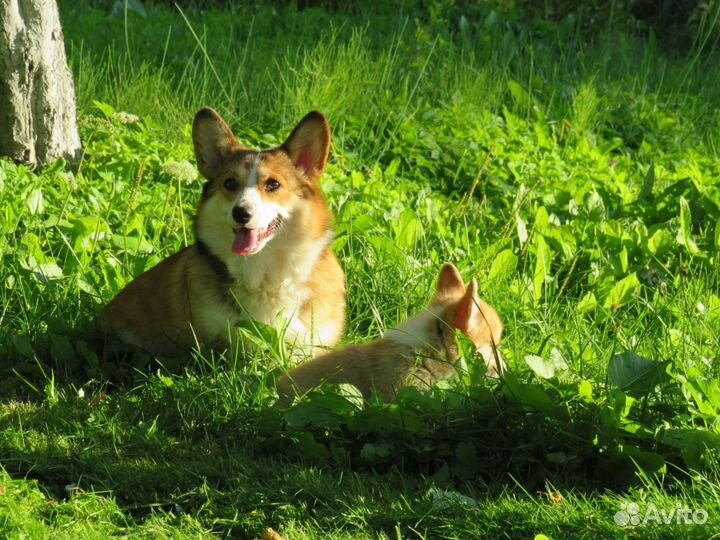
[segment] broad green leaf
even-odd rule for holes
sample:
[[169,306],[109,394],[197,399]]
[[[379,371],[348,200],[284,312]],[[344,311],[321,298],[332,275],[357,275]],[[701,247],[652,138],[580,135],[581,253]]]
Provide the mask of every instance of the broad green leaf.
[[45,283],[50,280],[58,279],[63,277],[63,270],[54,262],[50,261],[44,263],[38,264],[33,271],[33,275],[41,282]]
[[620,449],[620,453],[629,458],[645,473],[651,475],[666,472],[666,467],[665,460],[662,455],[654,452],[647,451],[632,445],[622,445]]
[[545,379],[552,379],[555,375],[555,368],[552,362],[536,355],[525,355],[525,361],[538,377]]
[[503,22],[504,20],[496,10],[492,9],[485,18],[483,22],[485,29],[489,31],[504,23]]
[[509,79],[507,83],[508,87],[513,98],[518,105],[529,108],[532,104],[532,99],[530,95],[519,83],[512,79]]
[[544,206],[539,206],[536,211],[535,218],[535,222],[534,226],[537,231],[542,231],[549,226],[550,221],[549,214],[547,210]]
[[35,234],[30,232],[24,235],[21,239],[20,243],[24,250],[23,250],[27,255],[28,263],[21,262],[21,265],[28,270],[33,270],[34,263],[41,263],[46,261],[47,259],[42,249],[40,238]]
[[591,381],[583,379],[578,384],[577,394],[582,400],[588,403],[594,402],[593,393],[593,387]]
[[534,301],[533,296],[533,284],[530,276],[523,274],[516,274],[517,277],[512,278],[509,285],[509,291],[517,301],[526,306],[532,305]]
[[617,420],[625,421],[637,400],[633,397],[616,388],[612,388],[607,394],[606,400],[607,398],[608,409],[614,412]]
[[116,112],[114,108],[109,104],[97,101],[93,101],[93,105],[107,118],[111,118]]
[[612,309],[616,309],[628,302],[632,297],[635,291],[640,287],[640,283],[635,272],[618,281],[609,292],[603,304],[605,308]]
[[141,253],[153,252],[153,245],[142,235],[120,235],[114,234],[112,237],[112,242],[116,247],[134,255]]
[[282,327],[282,316],[285,314],[278,314],[278,327],[266,324],[255,320],[245,319],[238,321],[235,326],[242,337],[249,340],[259,346],[268,346],[282,344],[283,342],[277,329]]
[[472,479],[477,473],[480,467],[477,449],[473,443],[465,441],[461,441],[457,446],[455,452],[456,461],[453,467],[454,472],[463,478]]
[[141,234],[145,234],[145,225],[146,217],[139,213],[135,213],[126,223],[123,232],[125,235],[129,235],[135,232],[139,232]]
[[597,307],[597,298],[593,292],[587,292],[579,302],[576,309],[578,313],[585,313],[591,311]]
[[[357,434],[368,434],[393,435],[400,431],[407,433],[408,431],[423,432],[427,430],[422,420],[416,411],[404,409],[400,412],[396,407],[389,409],[382,406],[366,406],[361,410],[356,412],[347,418],[347,425],[349,432]],[[407,389],[402,389],[400,393],[401,394]],[[349,400],[348,404],[353,405]]]
[[516,220],[517,232],[519,241],[521,246],[525,244],[528,239],[528,235],[527,228],[525,222],[522,217],[518,213]]
[[455,508],[467,509],[478,508],[478,503],[476,500],[453,491],[442,490],[438,488],[432,488],[429,492],[432,498],[431,509],[434,512],[440,512]]
[[417,218],[416,214],[413,210],[407,209],[401,214],[399,222],[395,222],[396,240],[398,247],[406,251],[412,251],[418,241],[422,240],[424,232],[422,224]]
[[382,175],[389,180],[393,179],[396,175],[402,161],[398,158],[394,158],[386,168]]
[[[549,135],[548,130],[548,124],[546,120],[540,118],[533,123],[533,131],[537,137],[539,146],[546,148],[550,148],[553,144],[553,142]],[[536,116],[542,116],[542,111],[539,107],[535,107]]]
[[103,239],[106,234],[110,232],[110,228],[104,220],[99,217],[91,216],[84,216],[71,220],[73,228],[70,232],[73,240],[73,248],[76,253],[88,250],[95,241]]
[[308,426],[315,426],[328,429],[337,429],[347,421],[347,416],[356,410],[354,405],[341,396],[328,390],[324,390],[320,392],[314,392],[308,398],[300,400],[296,405],[285,411],[285,418],[290,429],[302,429]]
[[392,444],[380,442],[378,443],[366,443],[362,448],[360,452],[361,460],[367,463],[375,463],[383,460],[391,456],[395,449]]
[[631,396],[637,398],[642,397],[650,392],[659,384],[667,378],[666,369],[667,363],[650,360],[630,351],[614,355],[610,362],[608,370],[608,378],[609,382]]
[[541,300],[545,284],[550,271],[552,253],[550,248],[542,235],[535,235],[536,255],[536,263],[533,278],[533,289],[535,302],[537,303]]
[[551,414],[557,411],[557,406],[542,386],[535,384],[528,384],[520,383],[513,373],[506,373],[503,377],[503,382],[506,386],[506,389],[510,396],[521,403],[528,405],[540,411]]
[[556,372],[559,371],[565,371],[570,367],[567,361],[561,352],[557,347],[552,347],[550,351],[549,357],[549,361],[553,366]]
[[[400,389],[397,394],[396,402],[403,407],[403,409],[423,412],[424,413],[440,413],[443,409],[443,405],[430,393],[425,391],[421,391],[417,388],[413,386],[409,386]],[[359,408],[362,408],[362,395],[360,394],[361,401]]]
[[[559,249],[562,253],[565,260],[570,261],[574,260],[577,247],[578,238],[576,236],[577,233],[568,226],[545,228],[542,233],[546,238],[552,247],[559,247]],[[553,215],[549,217],[551,219],[556,216]]]
[[714,294],[711,294],[706,307],[706,312],[709,319],[715,323],[720,320],[720,297]]
[[573,459],[573,457],[568,455],[564,452],[553,452],[546,455],[546,457],[550,462],[555,463],[562,464],[567,463]]
[[367,231],[371,229],[377,225],[377,223],[370,215],[362,214],[351,218],[344,226],[349,230],[356,232],[360,232]]
[[585,202],[585,206],[588,214],[588,218],[592,221],[601,221],[605,216],[606,208],[605,203],[601,195],[597,191],[592,190]]
[[313,434],[309,432],[300,432],[296,433],[293,433],[291,438],[294,443],[292,450],[296,452],[305,459],[306,459],[316,462],[325,462],[328,458],[328,450],[324,445],[317,442]]
[[720,434],[703,429],[689,428],[670,428],[659,429],[656,439],[662,443],[680,449],[683,459],[688,467],[699,469],[707,467],[708,462],[705,457],[715,456],[720,445]]
[[696,368],[690,367],[687,371],[685,375],[676,373],[673,374],[673,378],[680,384],[682,389],[685,394],[691,396],[694,403],[700,414],[712,419],[717,418],[720,413],[720,383],[714,379],[708,379],[705,374]]
[[366,236],[368,242],[377,256],[387,261],[392,261],[392,264],[405,264],[408,257],[408,252],[398,246],[396,242],[384,235],[375,234]]
[[158,373],[157,376],[158,379],[165,387],[170,388],[174,386],[174,381],[172,377]]
[[499,277],[502,280],[509,278],[516,270],[518,261],[518,258],[511,249],[505,249],[497,254],[491,266],[487,276],[487,281],[492,281]]
[[629,258],[627,249],[624,247],[618,255],[619,264],[622,274],[623,275],[627,273],[629,266]]
[[680,197],[680,226],[676,238],[677,242],[681,245],[684,246],[691,255],[698,256],[704,255],[701,251],[692,237],[692,218],[691,213],[687,199],[684,197]]
[[356,387],[350,384],[341,383],[337,385],[338,394],[350,403],[359,409],[363,407],[364,403],[364,399],[362,394],[360,390]]
[[654,164],[651,164],[645,177],[643,183],[639,197],[640,200],[649,200],[652,198],[653,190],[655,182],[655,168]]
[[672,235],[665,229],[659,229],[653,233],[653,234],[647,241],[648,248],[651,253],[658,256],[665,252],[674,246]]
[[11,335],[10,341],[15,351],[16,351],[23,356],[28,358],[32,358],[35,354],[30,340],[27,336],[17,335]]
[[42,172],[42,176],[49,177],[55,173],[61,171],[66,166],[66,161],[61,157],[56,159],[52,162],[43,168]]
[[36,215],[44,211],[44,204],[43,195],[42,191],[38,188],[32,190],[29,194],[26,199],[26,203],[31,214]]

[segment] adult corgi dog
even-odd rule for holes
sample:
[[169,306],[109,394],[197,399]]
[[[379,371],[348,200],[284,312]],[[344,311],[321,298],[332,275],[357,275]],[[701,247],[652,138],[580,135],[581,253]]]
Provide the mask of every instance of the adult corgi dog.
[[198,169],[206,179],[195,221],[196,242],[136,278],[121,291],[98,316],[97,325],[105,335],[142,348],[155,355],[170,357],[185,354],[197,344],[223,351],[232,346],[236,335],[233,328],[240,320],[249,319],[275,326],[279,316],[285,319],[287,341],[310,347],[313,352],[337,344],[343,331],[345,312],[345,275],[330,247],[333,236],[330,212],[318,186],[329,155],[331,135],[327,120],[320,112],[311,112],[304,117],[280,147],[262,151],[246,149],[236,139],[228,126],[214,110],[206,108],[199,111],[194,119],[192,134]]
[[352,346],[325,354],[300,365],[280,378],[278,382],[279,404],[284,405],[291,403],[295,395],[300,395],[324,382],[336,384],[347,383],[357,387],[365,399],[369,398],[373,390],[379,392],[386,402],[393,401],[398,390],[405,386],[428,387],[454,374],[459,355],[455,334],[456,328],[472,340],[482,355],[487,366],[489,375],[496,377],[507,368],[497,348],[502,337],[503,325],[496,311],[489,305],[478,297],[478,284],[474,278],[466,287],[458,270],[454,265],[447,262],[440,271],[435,294],[428,307],[419,314],[386,333],[384,337],[368,344]]

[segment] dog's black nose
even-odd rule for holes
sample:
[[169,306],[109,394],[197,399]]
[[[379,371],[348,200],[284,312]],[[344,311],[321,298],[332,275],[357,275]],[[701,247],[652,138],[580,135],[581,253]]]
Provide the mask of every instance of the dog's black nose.
[[239,224],[244,225],[250,220],[252,216],[250,212],[244,207],[237,206],[232,209],[232,216],[235,221]]

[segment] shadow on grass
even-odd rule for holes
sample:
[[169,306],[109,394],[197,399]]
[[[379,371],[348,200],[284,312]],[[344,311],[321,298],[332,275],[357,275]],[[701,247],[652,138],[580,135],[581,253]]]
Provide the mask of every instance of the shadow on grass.
[[0,332],[0,397],[33,400],[46,397],[53,392],[55,387],[80,387],[84,386],[112,388],[128,388],[146,379],[151,373],[159,371],[170,374],[178,374],[193,363],[191,356],[179,359],[159,359],[135,347],[113,340],[104,339],[86,323],[85,328],[72,329],[65,327],[30,336]]
[[[323,427],[299,420],[303,402],[285,412],[269,404],[271,397],[257,399],[259,388],[244,376],[221,373],[201,375],[188,371],[184,377],[150,377],[142,387],[82,396],[65,388],[41,402],[6,401],[0,405],[0,458],[5,469],[14,476],[35,479],[56,499],[67,497],[67,484],[115,497],[121,509],[140,521],[156,511],[192,514],[213,531],[248,538],[266,525],[311,521],[321,529],[366,529],[394,534],[397,526],[438,531],[470,521],[463,526],[470,536],[481,521],[485,534],[529,534],[540,520],[581,532],[588,529],[583,512],[605,511],[600,495],[607,488],[625,487],[636,477],[634,467],[603,457],[583,425],[572,426],[512,404],[493,392],[491,402],[465,402],[454,408],[451,400],[410,392],[396,405],[369,404],[334,426],[327,416]],[[538,513],[537,492],[573,492],[575,511],[549,505],[542,516],[524,520],[528,513]],[[438,510],[433,490],[465,493],[474,500],[472,512],[453,503],[448,509]],[[608,534],[612,517],[594,523],[590,528]],[[322,402],[321,397],[334,394],[325,390],[311,401],[331,405],[334,397]]]

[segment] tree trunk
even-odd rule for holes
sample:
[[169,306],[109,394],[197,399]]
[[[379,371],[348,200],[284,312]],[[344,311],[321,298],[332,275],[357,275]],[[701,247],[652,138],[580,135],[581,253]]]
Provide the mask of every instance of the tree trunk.
[[31,164],[45,164],[61,156],[70,159],[79,157],[81,147],[76,121],[76,110],[73,80],[66,60],[62,30],[60,25],[58,9],[55,0],[0,0],[0,155],[7,156],[16,161]]

